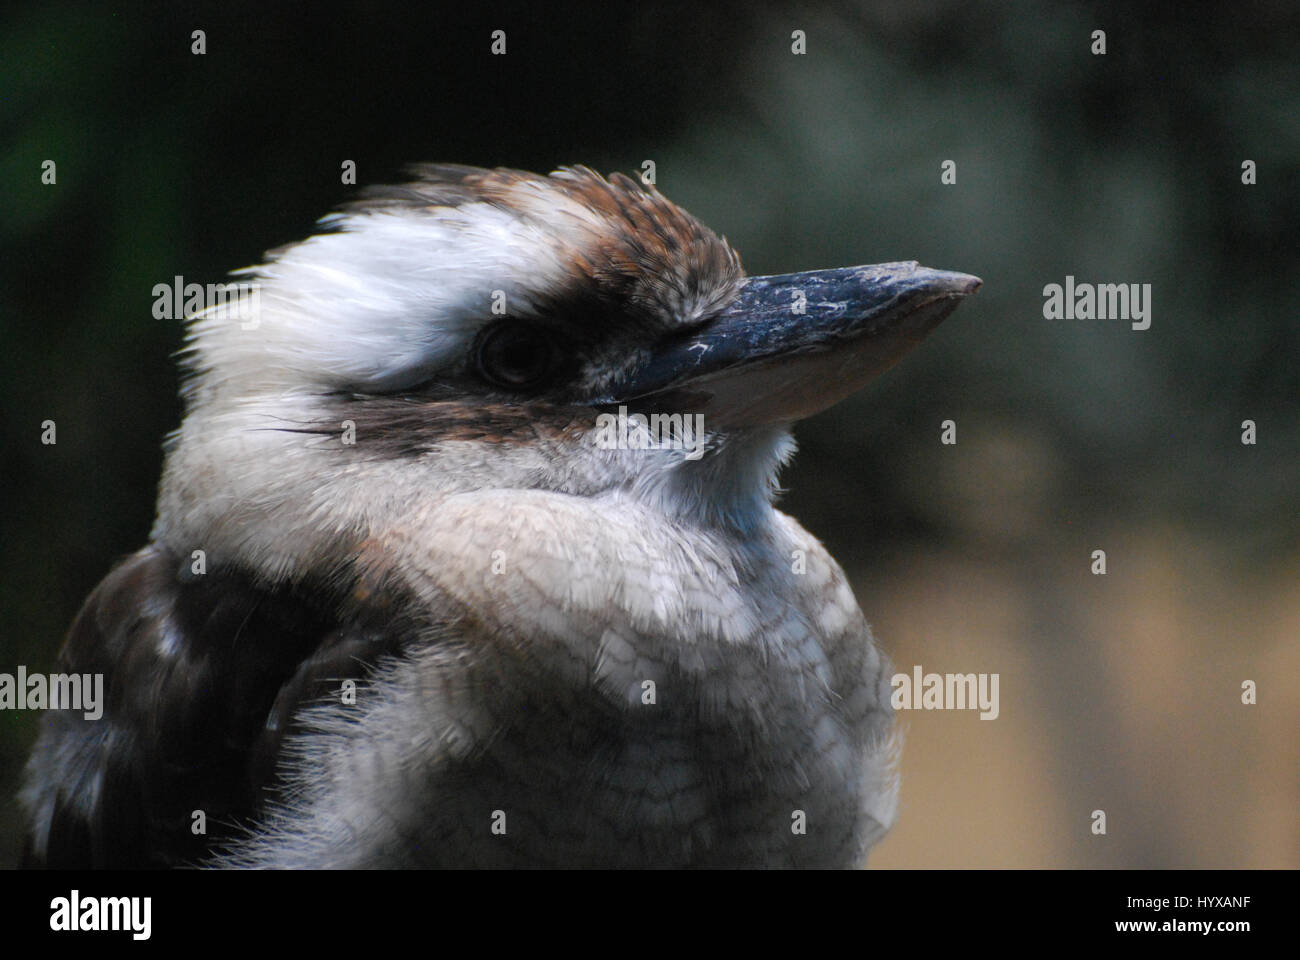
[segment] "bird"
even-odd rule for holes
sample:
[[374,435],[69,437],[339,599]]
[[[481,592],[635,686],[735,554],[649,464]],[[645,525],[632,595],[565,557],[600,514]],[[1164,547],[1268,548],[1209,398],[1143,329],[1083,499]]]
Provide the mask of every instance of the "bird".
[[794,454],[793,425],[856,392],[918,344],[982,281],[909,261],[751,277],[728,242],[640,178],[572,166],[542,173],[420,163],[398,184],[363,189],[301,242],[269,251],[263,265],[238,272],[256,292],[254,313],[222,303],[192,313],[181,353],[183,420],[167,439],[155,520],[146,545],[113,568],[82,605],[59,656],[60,669],[105,676],[103,717],[51,711],[33,749],[19,797],[27,818],[24,863],[34,868],[857,867],[897,818],[900,737],[889,699],[891,670],[840,567],[818,540],[776,506],[779,471]]

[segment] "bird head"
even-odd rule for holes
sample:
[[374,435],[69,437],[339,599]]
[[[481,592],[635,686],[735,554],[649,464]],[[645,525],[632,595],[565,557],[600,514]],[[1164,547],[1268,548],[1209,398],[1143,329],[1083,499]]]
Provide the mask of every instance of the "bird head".
[[251,564],[270,578],[290,575],[363,538],[376,526],[393,525],[412,502],[484,489],[531,489],[581,496],[624,496],[635,504],[702,523],[752,525],[770,503],[777,468],[793,449],[788,426],[850,395],[910,350],[981,283],[973,277],[903,262],[748,278],[728,243],[648,185],[574,166],[547,175],[428,164],[414,168],[413,183],[373,189],[324,220],[321,234],[269,253],[267,263],[245,271],[257,288],[254,316],[219,306],[195,315],[189,327],[185,421],[170,441],[155,534],[186,554],[201,547]]

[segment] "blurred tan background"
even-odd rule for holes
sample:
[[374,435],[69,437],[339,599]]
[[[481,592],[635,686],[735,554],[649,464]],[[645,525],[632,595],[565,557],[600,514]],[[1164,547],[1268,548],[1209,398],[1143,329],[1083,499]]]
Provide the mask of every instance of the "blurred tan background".
[[[981,275],[985,287],[899,366],[858,396],[802,425],[783,505],[826,543],[848,571],[879,640],[900,671],[999,673],[1001,714],[911,711],[898,824],[872,858],[877,867],[1300,867],[1300,521],[1295,490],[1300,453],[1300,256],[1300,16],[1292,4],[1177,5],[993,3],[577,4],[562,12],[528,4],[316,4],[294,9],[230,0],[137,14],[59,2],[10,7],[0,20],[0,170],[5,216],[0,219],[0,398],[0,611],[0,671],[48,670],[80,602],[114,562],[148,537],[164,434],[177,425],[176,324],[151,318],[152,286],[178,275],[208,283],[311,231],[315,219],[349,196],[339,164],[356,160],[360,183],[393,181],[406,161],[435,160],[547,170],[565,162],[633,172],[653,158],[661,190],[732,240],[753,274],[905,259]],[[1124,321],[1044,320],[1042,287],[1070,276],[1092,283],[1152,283],[1152,329],[1135,333]],[[0,866],[15,863],[21,827],[13,798],[38,717],[0,712]],[[487,54],[492,29],[508,31],[508,56]],[[43,419],[60,423],[57,448],[38,444]],[[58,187],[38,183],[44,158],[58,159]],[[939,444],[940,422],[957,422],[957,445]],[[193,29],[207,31],[208,54],[190,55]],[[1240,444],[1242,420],[1257,421],[1258,444]],[[1242,680],[1258,683],[1258,704],[1240,704]],[[1106,550],[1108,574],[1090,573],[1092,550]],[[1107,836],[1090,834],[1094,809],[1107,812]],[[1257,162],[1258,184],[1240,183],[1244,159]],[[1107,55],[1091,54],[1093,30],[1106,30]],[[957,184],[939,182],[945,160],[956,162]],[[792,31],[805,31],[807,54],[792,54]]]
[[[912,710],[904,714],[908,737],[902,760],[902,805],[898,824],[870,860],[875,867],[1296,867],[1300,860],[1300,746],[1298,742],[1300,651],[1300,563],[1266,569],[1224,560],[1203,531],[1171,524],[1127,528],[1103,519],[1090,526],[1093,540],[1107,551],[1108,575],[1090,574],[1090,538],[1071,533],[1068,518],[1043,518],[1045,531],[1058,526],[1065,544],[1030,544],[992,537],[973,538],[959,550],[913,549],[890,554],[886,562],[852,574],[860,599],[899,671],[999,672],[1000,715],[984,722],[973,712]],[[970,508],[989,520],[1008,507],[996,494]],[[1258,704],[1241,704],[1241,681],[1257,682]],[[1093,836],[1091,813],[1105,810],[1107,835]],[[971,459],[1001,457],[972,438]]]

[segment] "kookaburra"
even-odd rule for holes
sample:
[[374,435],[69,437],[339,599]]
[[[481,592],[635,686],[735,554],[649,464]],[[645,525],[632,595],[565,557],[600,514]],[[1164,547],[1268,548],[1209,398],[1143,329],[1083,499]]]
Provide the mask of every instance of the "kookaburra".
[[792,455],[791,424],[848,396],[907,352],[981,283],[977,278],[903,262],[748,278],[725,240],[639,181],[574,166],[547,175],[428,164],[405,185],[373,189],[326,220],[319,235],[272,252],[255,271],[257,313],[208,308],[189,321],[183,423],[169,440],[151,542],[114,569],[86,601],[65,642],[59,670],[105,675],[103,718],[53,712],[32,754],[22,798],[29,817],[27,863],[52,866],[378,867],[552,865],[855,866],[895,819],[897,784],[889,664],[877,648],[842,570],[812,535],[773,506],[777,470]]

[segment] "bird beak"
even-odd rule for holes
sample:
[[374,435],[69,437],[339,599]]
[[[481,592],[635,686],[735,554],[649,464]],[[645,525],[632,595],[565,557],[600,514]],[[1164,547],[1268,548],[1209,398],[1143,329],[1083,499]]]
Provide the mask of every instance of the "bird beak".
[[633,404],[648,411],[701,413],[723,428],[796,421],[821,411],[855,392],[910,351],[983,282],[975,276],[920,267],[916,262],[896,262],[746,279],[737,296],[718,314],[686,335],[662,344],[610,390],[610,401]]

